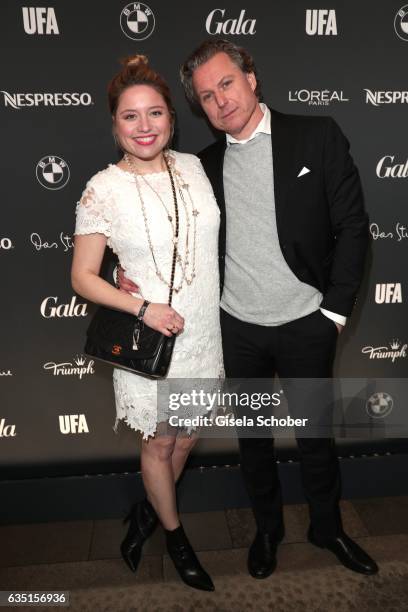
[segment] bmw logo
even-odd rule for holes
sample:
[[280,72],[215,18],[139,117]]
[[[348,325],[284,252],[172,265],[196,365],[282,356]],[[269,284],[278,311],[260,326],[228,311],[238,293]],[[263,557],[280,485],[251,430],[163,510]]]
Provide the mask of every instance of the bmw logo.
[[155,18],[151,9],[143,3],[135,2],[127,5],[122,11],[120,17],[120,23],[123,33],[129,38],[136,41],[140,41],[144,40],[150,36],[155,28]]
[[384,392],[379,392],[374,394],[367,400],[366,405],[366,411],[369,417],[374,418],[384,418],[390,414],[392,410],[393,406],[393,399],[388,393]]
[[61,158],[57,156],[44,156],[38,163],[36,169],[36,176],[38,181],[45,189],[56,190],[63,188],[69,180],[70,176],[69,168],[66,162]]
[[394,28],[396,33],[399,38],[405,41],[408,41],[408,5],[405,5],[399,10],[395,16],[394,23]]

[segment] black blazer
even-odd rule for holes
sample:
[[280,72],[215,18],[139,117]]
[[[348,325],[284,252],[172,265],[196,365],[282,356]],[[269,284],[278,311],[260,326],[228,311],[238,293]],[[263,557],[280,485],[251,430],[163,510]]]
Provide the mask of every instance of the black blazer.
[[[363,274],[364,261],[368,243],[368,219],[364,209],[362,190],[358,172],[349,153],[349,143],[334,120],[329,117],[302,116],[283,114],[271,109],[271,122],[276,219],[280,247],[287,263],[298,279],[319,289],[323,296],[322,307],[345,316],[350,315]],[[219,245],[220,280],[222,289],[224,276],[226,239],[226,217],[223,180],[223,165],[226,143],[224,138],[208,147],[198,154],[213,188],[221,213]],[[310,172],[298,177],[303,167],[309,168]]]

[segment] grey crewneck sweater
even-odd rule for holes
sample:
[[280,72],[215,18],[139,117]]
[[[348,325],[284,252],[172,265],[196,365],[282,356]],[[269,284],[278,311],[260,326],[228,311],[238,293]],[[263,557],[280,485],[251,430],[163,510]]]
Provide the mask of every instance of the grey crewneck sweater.
[[298,280],[286,263],[279,245],[276,222],[271,139],[270,135],[259,133],[256,137],[244,144],[232,144],[228,146],[225,154],[223,175],[227,222],[225,272],[224,288],[221,301],[221,307],[230,314],[241,320],[261,325],[272,326],[280,325],[317,311],[323,295],[315,288]]

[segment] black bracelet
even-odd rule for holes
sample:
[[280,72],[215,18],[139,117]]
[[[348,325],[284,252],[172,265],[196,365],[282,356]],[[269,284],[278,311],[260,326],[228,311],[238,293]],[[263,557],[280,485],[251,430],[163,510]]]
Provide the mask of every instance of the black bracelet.
[[138,321],[142,321],[147,308],[149,306],[150,302],[146,300],[145,299],[141,307],[137,316]]

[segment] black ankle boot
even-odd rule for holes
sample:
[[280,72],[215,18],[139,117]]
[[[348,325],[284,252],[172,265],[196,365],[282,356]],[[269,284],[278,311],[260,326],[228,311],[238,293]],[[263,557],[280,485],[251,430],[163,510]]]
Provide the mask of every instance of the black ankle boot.
[[200,590],[211,591],[215,590],[212,580],[202,567],[198,559],[189,542],[181,524],[179,527],[172,531],[165,530],[166,536],[167,550],[181,578],[187,585]]
[[144,500],[133,505],[128,515],[124,520],[124,523],[130,522],[129,528],[126,536],[121,545],[121,552],[124,560],[132,572],[136,572],[141,556],[142,547],[147,538],[152,534],[158,523],[158,518],[154,509],[146,498]]

